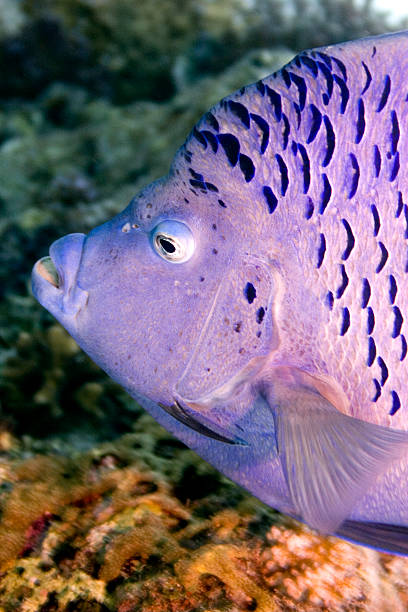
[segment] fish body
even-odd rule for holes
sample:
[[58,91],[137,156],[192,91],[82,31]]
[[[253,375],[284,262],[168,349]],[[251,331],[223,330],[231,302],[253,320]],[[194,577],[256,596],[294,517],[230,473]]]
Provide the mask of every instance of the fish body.
[[167,428],[212,464],[267,503],[322,530],[384,550],[408,555],[408,393],[407,389],[408,245],[408,86],[408,33],[401,32],[303,52],[278,72],[225,98],[200,120],[175,158],[167,176],[143,189],[121,214],[86,235],[73,233],[57,241],[33,269],[33,294],[66,328],[86,352]]

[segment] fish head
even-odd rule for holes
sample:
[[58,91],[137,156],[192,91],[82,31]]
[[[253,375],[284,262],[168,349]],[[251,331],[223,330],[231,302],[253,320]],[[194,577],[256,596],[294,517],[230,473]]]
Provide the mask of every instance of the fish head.
[[150,185],[134,198],[123,212],[85,235],[71,234],[56,241],[50,248],[50,257],[41,259],[34,267],[32,284],[35,298],[55,316],[93,360],[130,392],[141,393],[152,401],[169,404],[175,399],[210,403],[218,395],[227,393],[247,376],[269,350],[271,337],[269,309],[271,298],[272,282],[267,262],[253,256],[213,194],[192,192],[186,176],[175,165],[167,177]]

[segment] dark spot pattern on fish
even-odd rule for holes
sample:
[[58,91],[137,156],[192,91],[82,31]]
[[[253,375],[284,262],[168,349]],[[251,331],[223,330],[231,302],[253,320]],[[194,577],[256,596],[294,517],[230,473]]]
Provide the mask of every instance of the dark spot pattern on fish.
[[298,99],[299,107],[300,111],[303,111],[306,102],[307,88],[304,78],[292,72],[289,72],[290,79],[294,83],[298,90]]
[[218,201],[219,205],[223,208],[227,208],[226,204],[222,201],[224,200],[218,199]]
[[381,155],[379,149],[377,145],[374,145],[374,161],[375,177],[378,178],[381,168]]
[[347,245],[342,255],[342,260],[347,260],[350,255],[351,252],[355,245],[355,239],[350,225],[346,219],[342,219],[342,222],[346,230],[347,236]]
[[305,195],[308,191],[310,184],[310,178],[311,180],[310,171],[310,161],[305,148],[302,144],[298,143],[298,149],[302,159],[303,184],[303,192]]
[[218,142],[216,137],[213,133],[208,130],[203,130],[199,133],[206,139],[207,143],[209,143],[214,153],[216,153],[218,149]]
[[205,185],[208,190],[213,192],[217,192],[219,191],[217,187],[213,184],[209,182],[206,182]]
[[252,304],[256,297],[256,290],[253,284],[249,282],[247,282],[245,287],[244,290],[244,294],[249,304]]
[[199,132],[195,126],[192,133],[194,137],[203,147],[205,150],[207,147],[207,141],[200,131]]
[[347,332],[350,326],[350,315],[349,311],[347,307],[344,307],[342,313],[342,323],[340,332],[340,336],[344,336]]
[[367,335],[371,335],[374,329],[375,323],[374,311],[373,310],[369,305],[367,308]]
[[217,137],[219,142],[223,148],[229,162],[233,167],[237,165],[239,155],[240,147],[239,141],[234,135],[227,133],[223,134],[219,134]]
[[289,89],[291,85],[291,80],[287,70],[284,67],[281,71],[281,74],[285,83],[286,87]]
[[246,182],[250,182],[253,178],[255,174],[255,167],[250,157],[247,156],[243,154],[239,154],[239,160],[240,168],[244,176]]
[[242,104],[236,101],[230,100],[228,104],[230,111],[238,117],[246,128],[249,129],[250,125],[250,118],[249,113],[246,107]]
[[373,216],[374,228],[373,230],[375,238],[378,234],[380,229],[380,220],[378,210],[376,206],[377,205],[372,204],[371,207],[371,211]]
[[281,120],[282,112],[282,103],[280,94],[279,94],[274,90],[268,86],[266,86],[266,90],[267,96],[268,96],[275,113],[275,118],[279,121]]
[[331,123],[329,118],[325,115],[323,119],[326,131],[326,139],[327,145],[325,155],[322,164],[323,167],[327,167],[332,158],[335,147],[335,134]]
[[340,105],[340,114],[344,114],[345,110],[346,110],[349,99],[350,93],[345,81],[337,75],[335,74],[334,73],[333,78],[335,82],[338,86],[340,91],[341,100]]
[[382,387],[383,387],[387,379],[388,379],[389,373],[388,369],[384,361],[380,355],[378,358],[377,356],[377,362],[380,368],[381,372],[381,379],[380,383]]
[[397,292],[397,284],[394,276],[392,274],[389,276],[390,286],[389,290],[389,294],[390,304],[394,304]]
[[296,119],[297,117],[296,125],[296,129],[299,130],[301,123],[301,111],[299,105],[295,102],[293,102],[293,107],[296,113]]
[[189,182],[190,183],[192,187],[197,188],[205,192],[207,191],[206,185],[205,182],[194,179],[190,179]]
[[342,277],[342,281],[336,292],[336,299],[340,299],[344,293],[348,285],[349,281],[344,264],[341,264],[340,269]]
[[189,168],[189,171],[193,178],[197,180],[198,181],[204,182],[204,178],[202,174],[196,172],[193,168]]
[[398,219],[403,209],[403,207],[404,205],[401,191],[398,191],[398,197],[397,208],[395,216]]
[[329,291],[328,292],[325,299],[326,306],[327,305],[331,311],[332,309],[333,311],[334,299],[333,292]]
[[326,93],[323,94],[323,101],[326,106],[329,102],[333,92],[333,77],[331,72],[327,66],[322,62],[317,62],[318,67],[322,73],[325,79],[326,85]]
[[376,54],[377,51],[376,46],[373,46],[372,50],[372,54],[371,57],[373,58]]
[[285,151],[288,145],[290,130],[290,125],[287,117],[283,112],[282,114],[283,127],[282,136],[282,141],[283,139],[282,147]]
[[400,132],[398,120],[395,110],[391,110],[391,122],[392,126],[391,133],[391,151],[392,155],[395,155],[397,148],[400,136]]
[[216,118],[212,112],[207,112],[205,116],[205,119],[213,129],[217,132],[219,132],[219,124]]
[[260,149],[261,154],[263,154],[268,146],[269,138],[269,124],[260,116],[256,114],[250,113],[250,117],[256,124],[262,133],[262,139]]
[[381,395],[381,386],[378,380],[377,379],[373,379],[373,382],[375,386],[375,393],[372,399],[373,402],[377,402]]
[[402,314],[400,310],[397,306],[393,306],[394,322],[394,324],[392,334],[392,338],[397,338],[400,334],[403,322],[403,318]]
[[389,412],[390,415],[392,416],[400,409],[401,405],[401,403],[398,395],[396,391],[394,389],[392,392],[391,390],[392,402],[392,406]]
[[288,169],[282,157],[278,154],[277,155],[276,153],[275,158],[278,164],[279,170],[281,177],[281,194],[283,197],[286,193],[289,183],[288,173]]
[[399,151],[395,154],[393,166],[390,173],[389,181],[392,182],[394,181],[398,174],[400,168]]
[[403,207],[405,221],[405,225],[404,238],[408,239],[408,207],[405,203]]
[[303,54],[299,56],[299,58],[300,62],[307,68],[314,78],[316,78],[318,74],[318,68],[316,62],[305,54]]
[[361,92],[361,96],[367,91],[372,81],[372,76],[367,66],[364,61],[362,61],[362,65],[364,69],[366,77],[366,81],[362,91]]
[[400,361],[403,361],[405,358],[407,354],[408,349],[408,345],[404,335],[402,334],[400,335],[401,341],[401,352]]
[[378,244],[381,251],[381,256],[380,261],[376,269],[376,273],[380,273],[384,267],[388,259],[389,254],[385,246],[382,242],[379,242]]
[[345,262],[348,258],[349,258],[350,254],[354,247],[355,243],[355,238],[349,223],[347,219],[343,219],[341,220],[346,230],[347,236],[347,245],[341,257]]
[[330,56],[333,62],[337,65],[341,72],[343,77],[344,81],[347,82],[347,72],[345,64],[339,59],[337,57],[331,56]]
[[362,306],[361,304],[362,309],[366,308],[368,304],[369,300],[371,296],[371,288],[369,282],[367,278],[363,278],[362,298]]
[[261,307],[257,310],[256,315],[256,320],[258,324],[261,324],[265,314],[265,309],[262,307]]
[[266,200],[268,207],[269,213],[272,214],[275,210],[277,206],[278,202],[278,200],[272,190],[269,186],[264,186],[263,189],[263,194]]
[[256,83],[256,87],[257,89],[261,94],[263,97],[265,94],[266,89],[265,85],[262,80],[260,80]]
[[332,70],[332,61],[330,56],[321,51],[317,51],[316,54],[317,55],[321,58],[327,67],[331,70]]
[[309,107],[312,117],[310,131],[306,143],[309,144],[314,141],[319,130],[322,122],[322,116],[318,108],[314,104],[310,104]]
[[352,153],[350,153],[349,156],[353,172],[351,179],[351,185],[348,197],[348,199],[352,199],[356,193],[358,187],[360,175],[360,170],[358,162],[356,156]]
[[388,100],[389,94],[390,94],[391,84],[390,76],[386,74],[385,78],[383,91],[377,108],[377,112],[381,112],[385,106]]
[[323,233],[320,233],[320,244],[318,248],[318,251],[317,256],[318,254],[317,263],[317,268],[320,268],[323,262],[324,257],[326,250],[326,242],[325,237]]
[[369,336],[368,341],[368,353],[367,364],[370,368],[371,367],[376,357],[376,347],[375,342],[372,336]]
[[305,218],[308,220],[312,217],[314,210],[314,204],[311,198],[309,196],[306,206]]
[[355,140],[356,144],[360,143],[363,137],[365,130],[366,125],[365,118],[365,109],[363,101],[361,97],[358,102],[358,116],[356,126],[357,131]]
[[323,184],[323,190],[321,196],[320,208],[319,210],[320,214],[323,214],[330,200],[332,194],[332,190],[331,185],[328,179],[326,174],[322,174]]

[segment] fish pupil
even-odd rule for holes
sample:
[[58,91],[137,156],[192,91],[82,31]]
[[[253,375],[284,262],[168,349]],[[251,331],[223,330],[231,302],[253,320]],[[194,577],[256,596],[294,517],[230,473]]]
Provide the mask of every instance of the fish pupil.
[[176,249],[173,243],[169,240],[164,237],[160,236],[158,239],[158,241],[160,245],[164,251],[170,254],[174,253]]

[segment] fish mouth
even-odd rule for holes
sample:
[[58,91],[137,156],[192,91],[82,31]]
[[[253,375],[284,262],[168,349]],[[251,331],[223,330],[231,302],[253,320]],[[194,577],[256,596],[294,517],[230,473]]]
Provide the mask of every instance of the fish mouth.
[[77,285],[77,278],[82,258],[85,239],[85,234],[69,234],[53,243],[50,248],[49,255],[38,260],[34,266],[32,274],[32,289],[34,297],[60,321],[68,317],[75,316],[86,303],[88,294]]
[[61,280],[56,267],[51,257],[47,256],[42,258],[37,262],[36,267],[36,272],[45,280],[56,288],[60,288]]

